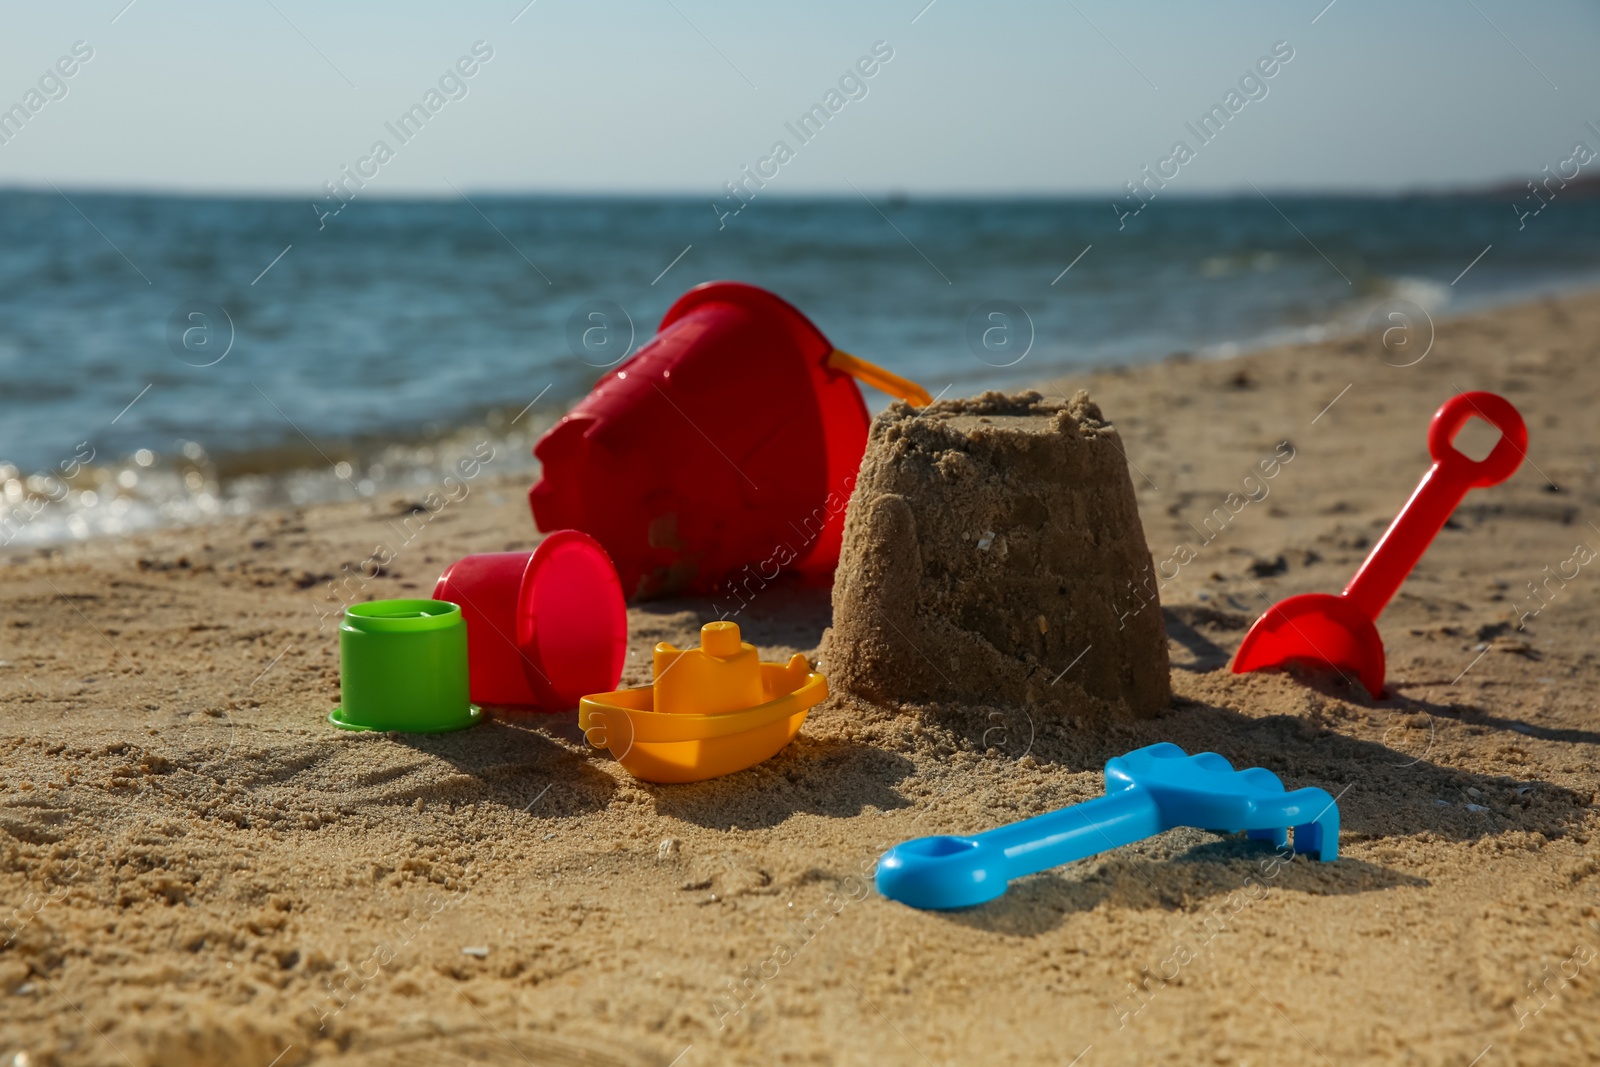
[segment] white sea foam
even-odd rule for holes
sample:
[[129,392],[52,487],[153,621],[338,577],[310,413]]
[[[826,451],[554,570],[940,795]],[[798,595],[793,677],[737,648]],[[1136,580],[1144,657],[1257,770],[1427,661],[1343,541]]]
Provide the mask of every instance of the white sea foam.
[[477,441],[488,441],[494,449],[493,473],[532,473],[538,466],[531,456],[531,444],[551,420],[532,421],[528,430],[494,433],[482,428],[467,428],[424,444],[391,444],[326,465],[228,473],[239,458],[214,459],[197,441],[180,442],[171,454],[162,455],[145,448],[109,464],[86,463],[70,477],[23,473],[11,464],[0,464],[0,548],[39,546],[181,526],[191,526],[272,507],[299,506],[369,497],[402,490],[423,494],[451,474]]

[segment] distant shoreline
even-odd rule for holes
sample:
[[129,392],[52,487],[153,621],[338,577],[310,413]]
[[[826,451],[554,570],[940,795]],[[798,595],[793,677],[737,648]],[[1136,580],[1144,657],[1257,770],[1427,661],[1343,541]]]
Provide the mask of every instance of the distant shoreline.
[[[1262,188],[1270,196],[1297,199],[1398,200],[1519,199],[1526,191],[1527,177],[1506,177],[1467,184],[1376,189],[1307,186]],[[1121,189],[1058,192],[1046,190],[920,192],[895,188],[866,188],[866,193],[898,204],[1105,203],[1124,195]],[[144,198],[154,200],[197,200],[229,202],[303,203],[321,197],[321,187],[301,189],[228,190],[88,185],[62,185],[60,189],[74,196]],[[672,202],[701,204],[717,190],[681,189],[653,192],[624,189],[514,189],[498,187],[462,186],[469,195],[495,200],[541,200],[643,203]],[[460,199],[454,192],[375,188],[362,194],[363,201],[397,204],[453,203]],[[859,195],[852,191],[775,189],[761,199],[789,204],[859,202]],[[1203,188],[1162,193],[1163,202],[1205,202],[1260,199],[1251,188]],[[1600,197],[1599,176],[1573,178],[1561,195],[1574,200]],[[45,185],[0,182],[0,196],[17,195],[58,196],[57,190]]]

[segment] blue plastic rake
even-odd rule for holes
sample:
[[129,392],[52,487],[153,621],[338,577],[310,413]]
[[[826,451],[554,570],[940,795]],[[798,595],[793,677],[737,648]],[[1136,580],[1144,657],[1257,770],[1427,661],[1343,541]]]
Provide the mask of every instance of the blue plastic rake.
[[1227,759],[1211,751],[1189,757],[1177,744],[1158,743],[1108,760],[1105,769],[1105,796],[970,836],[931,836],[904,842],[884,853],[877,866],[876,885],[881,894],[917,908],[947,909],[973,906],[1002,896],[1011,880],[1132,843],[1178,827],[1194,827],[1228,833],[1246,831],[1249,838],[1286,847],[1292,826],[1296,851],[1317,854],[1324,863],[1337,859],[1339,815],[1334,798],[1321,788],[1309,787],[1287,792],[1276,774],[1259,767],[1235,771]]

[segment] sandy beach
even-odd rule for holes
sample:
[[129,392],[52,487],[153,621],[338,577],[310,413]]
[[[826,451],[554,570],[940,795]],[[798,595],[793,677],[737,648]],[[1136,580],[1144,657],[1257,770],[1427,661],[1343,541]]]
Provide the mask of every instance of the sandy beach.
[[[1170,643],[1173,701],[1157,718],[1090,729],[1011,707],[890,708],[838,695],[814,711],[794,744],[758,768],[697,785],[646,786],[581,737],[575,715],[504,715],[462,733],[427,737],[340,733],[325,718],[338,699],[337,584],[384,544],[396,548],[378,576],[347,587],[360,599],[428,595],[440,570],[463,554],[533,546],[525,479],[485,472],[423,524],[417,493],[283,511],[132,538],[12,551],[0,561],[0,920],[0,1063],[53,1064],[748,1064],[1580,1064],[1600,1061],[1600,854],[1593,839],[1600,739],[1600,481],[1594,432],[1600,401],[1600,294],[1588,292],[1440,322],[1425,358],[1402,368],[1368,337],[1075,376],[1040,388],[1062,398],[1086,388],[1122,436],[1153,563],[1179,559],[1158,595]],[[1208,751],[1339,797],[1342,856],[1332,865],[1189,829],[1020,881],[999,901],[962,913],[921,913],[877,896],[870,870],[885,847],[922,834],[972,832],[1099,795],[1105,759],[1159,740]],[[1471,493],[1381,619],[1392,692],[1379,701],[1335,678],[1229,674],[1226,665],[1252,619],[1281,596],[1341,589],[1427,467],[1426,423],[1441,401],[1470,388],[1501,392],[1522,410],[1531,433],[1528,460],[1508,483]],[[816,654],[830,620],[829,589],[773,586],[736,619],[769,661]],[[627,684],[645,684],[655,642],[694,643],[709,600],[631,604]],[[1279,473],[1224,523],[1204,523],[1267,456]]]

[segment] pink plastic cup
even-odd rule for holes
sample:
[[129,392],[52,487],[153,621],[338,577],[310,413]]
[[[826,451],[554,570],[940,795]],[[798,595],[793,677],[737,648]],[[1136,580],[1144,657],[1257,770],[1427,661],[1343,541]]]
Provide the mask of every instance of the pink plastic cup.
[[573,529],[551,532],[532,552],[506,552],[469,555],[449,566],[439,578],[432,597],[459,605],[466,620],[471,700],[475,703],[531,706],[543,711],[563,711],[576,707],[582,696],[616,689],[628,647],[626,608],[619,579],[607,552],[590,536]]

